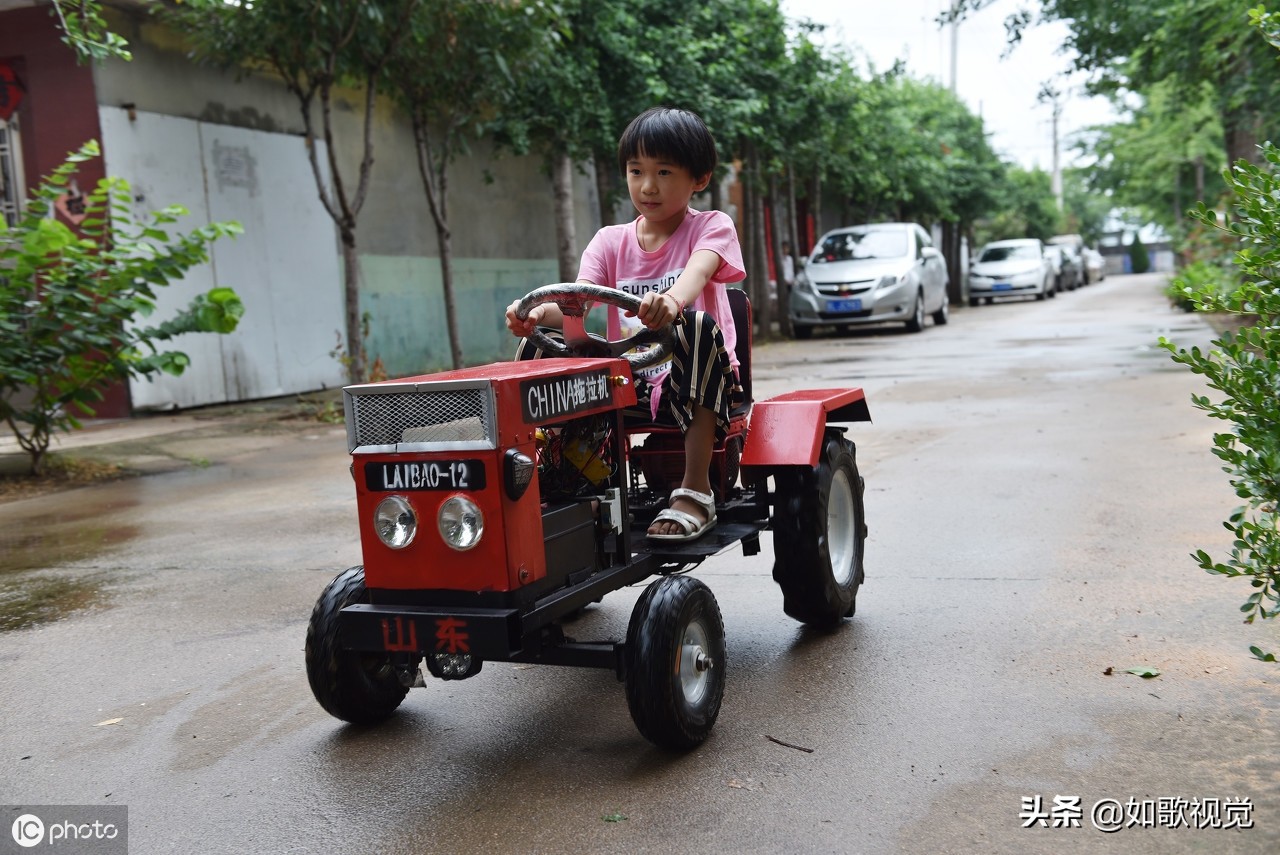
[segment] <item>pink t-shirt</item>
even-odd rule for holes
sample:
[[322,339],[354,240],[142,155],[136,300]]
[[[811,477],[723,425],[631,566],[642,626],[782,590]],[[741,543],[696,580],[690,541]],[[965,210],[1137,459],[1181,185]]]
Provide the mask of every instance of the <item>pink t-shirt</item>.
[[[704,249],[716,252],[722,263],[697,299],[687,306],[708,312],[721,328],[732,366],[738,368],[735,351],[736,332],[724,285],[745,279],[741,249],[732,219],[724,212],[689,210],[675,233],[656,251],[648,252],[641,247],[637,234],[638,217],[632,222],[604,227],[598,231],[583,253],[578,279],[602,286],[616,287],[638,297],[654,290],[664,292],[673,286],[694,252]],[[638,318],[626,318],[620,310],[609,311],[607,326],[609,338],[614,340],[641,327]]]

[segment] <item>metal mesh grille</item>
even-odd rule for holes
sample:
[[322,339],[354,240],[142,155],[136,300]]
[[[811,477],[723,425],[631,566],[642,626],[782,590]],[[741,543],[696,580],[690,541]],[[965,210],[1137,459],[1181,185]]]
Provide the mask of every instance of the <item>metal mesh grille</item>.
[[403,393],[360,395],[352,398],[356,446],[389,445],[400,443],[449,443],[467,441],[492,441],[493,427],[486,405],[485,389],[463,389],[420,393]]

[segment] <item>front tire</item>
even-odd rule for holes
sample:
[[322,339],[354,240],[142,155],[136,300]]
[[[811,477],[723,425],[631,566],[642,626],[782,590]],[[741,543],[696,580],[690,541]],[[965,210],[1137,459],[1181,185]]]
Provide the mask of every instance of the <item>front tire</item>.
[[939,326],[946,325],[949,321],[949,295],[944,292],[942,299],[942,303],[939,309],[932,314],[932,318],[935,324]]
[[917,292],[911,318],[905,322],[905,327],[908,333],[918,333],[923,331],[925,324],[925,315],[923,293]]
[[703,582],[688,576],[668,576],[651,583],[636,603],[629,623],[625,653],[625,692],[633,721],[642,735],[656,745],[675,750],[691,750],[706,740],[718,716],[724,691],[726,655],[723,622],[714,595]]
[[863,553],[867,530],[863,507],[863,482],[856,467],[855,446],[838,432],[828,430],[817,468],[794,468],[776,473],[777,496],[773,521],[775,563],[772,575],[783,591],[785,613],[803,623],[829,628],[855,613],[857,591],[864,578]]
[[357,724],[373,724],[384,720],[394,713],[407,694],[408,688],[402,684],[390,656],[341,649],[338,642],[339,614],[347,605],[368,602],[363,566],[355,566],[341,573],[327,586],[314,607],[306,637],[305,657],[308,680],[314,695],[323,708],[338,719]]
[[813,333],[813,327],[808,325],[800,325],[792,323],[792,333],[795,340],[807,340],[811,338]]

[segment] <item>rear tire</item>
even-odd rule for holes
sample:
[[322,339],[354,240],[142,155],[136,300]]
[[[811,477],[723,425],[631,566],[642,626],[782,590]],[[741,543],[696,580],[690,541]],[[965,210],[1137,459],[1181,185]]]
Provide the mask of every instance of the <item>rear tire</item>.
[[813,327],[806,325],[799,325],[792,323],[792,331],[793,337],[797,340],[807,340],[811,338],[813,333]]
[[341,649],[338,644],[339,612],[348,605],[368,602],[363,566],[355,566],[341,573],[327,586],[315,605],[307,631],[305,653],[306,671],[313,694],[324,709],[337,718],[356,724],[373,724],[384,720],[394,713],[407,694],[408,688],[402,684],[390,656]]
[[629,623],[625,651],[625,691],[632,719],[642,735],[656,745],[675,750],[690,750],[706,740],[718,716],[724,692],[726,655],[723,622],[714,595],[703,582],[688,576],[667,576],[652,582],[636,603]]
[[773,521],[775,563],[772,575],[783,591],[785,613],[806,624],[830,628],[855,612],[857,591],[864,578],[863,551],[867,530],[863,508],[863,482],[857,471],[854,445],[837,431],[827,431],[818,467],[811,469],[797,467],[779,471],[775,478],[777,496]]

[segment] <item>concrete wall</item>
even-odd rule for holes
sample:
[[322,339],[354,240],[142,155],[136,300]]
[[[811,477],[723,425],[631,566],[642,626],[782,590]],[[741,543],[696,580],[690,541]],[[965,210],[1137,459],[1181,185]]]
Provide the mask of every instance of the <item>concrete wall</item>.
[[[375,116],[373,178],[357,231],[363,281],[361,309],[370,313],[369,358],[379,357],[393,374],[417,373],[449,366],[449,353],[441,293],[436,229],[422,189],[410,127],[387,98],[378,98]],[[449,198],[459,316],[465,359],[470,365],[510,357],[514,344],[504,327],[500,312],[513,298],[557,278],[551,184],[538,157],[498,157],[483,143],[451,169]],[[133,62],[107,61],[94,68],[98,103],[104,105],[282,134],[301,135],[303,126],[298,103],[279,81],[264,75],[249,75],[237,80],[235,74],[191,63],[177,35],[147,20],[114,17],[112,23],[131,43]],[[354,189],[361,152],[362,92],[343,91],[337,101],[336,159],[349,187]],[[598,227],[593,181],[577,176],[576,224],[578,253]],[[334,343],[334,329],[313,330],[329,349]],[[315,246],[328,248],[335,244],[332,232],[316,236]]]

